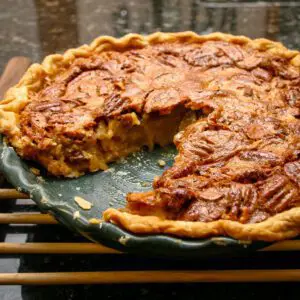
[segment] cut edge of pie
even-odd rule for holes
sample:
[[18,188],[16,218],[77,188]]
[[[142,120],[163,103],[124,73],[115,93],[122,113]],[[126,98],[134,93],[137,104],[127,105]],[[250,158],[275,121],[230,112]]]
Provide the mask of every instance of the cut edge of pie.
[[[78,58],[86,58],[96,53],[100,53],[107,50],[120,50],[142,48],[148,45],[154,45],[158,43],[168,42],[201,43],[207,41],[221,41],[243,45],[248,45],[254,49],[289,59],[290,64],[298,68],[300,67],[300,52],[287,49],[280,43],[264,39],[252,40],[243,36],[236,36],[220,33],[216,33],[200,36],[193,32],[165,33],[158,32],[148,36],[144,36],[136,34],[130,34],[119,39],[107,36],[98,37],[89,45],[84,45],[78,48],[66,51],[63,55],[57,54],[47,56],[41,64],[32,64],[19,83],[8,91],[0,106],[0,131],[8,136],[11,144],[16,148],[22,149],[21,132],[19,126],[19,114],[30,101],[29,94],[40,90],[44,85],[45,77],[53,78]],[[221,235],[226,235],[242,240],[258,240],[275,241],[294,237],[300,233],[300,208],[296,207],[270,217],[264,221],[253,224],[244,224],[236,221],[220,220],[208,222],[168,220],[163,217],[153,216],[142,216],[111,208],[105,211],[103,215],[105,220],[116,224],[132,232],[146,234],[157,234],[161,233],[184,237],[199,238]],[[75,172],[75,176],[81,175]]]

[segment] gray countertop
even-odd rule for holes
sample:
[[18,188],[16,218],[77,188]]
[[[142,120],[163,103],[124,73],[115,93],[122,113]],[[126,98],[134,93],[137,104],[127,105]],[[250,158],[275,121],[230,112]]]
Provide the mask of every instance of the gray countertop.
[[252,37],[265,37],[283,42],[287,46],[291,48],[300,48],[300,2],[276,2],[272,1],[264,2],[249,1],[242,3],[238,1],[208,1],[186,0],[133,0],[127,1],[121,0],[9,0],[1,0],[0,5],[0,70],[12,56],[21,55],[28,56],[35,62],[41,61],[46,55],[51,53],[62,52],[66,49],[90,42],[99,35],[121,36],[129,32],[148,33],[156,31],[178,31],[191,30],[201,33],[207,33],[215,31],[220,31],[246,35]]

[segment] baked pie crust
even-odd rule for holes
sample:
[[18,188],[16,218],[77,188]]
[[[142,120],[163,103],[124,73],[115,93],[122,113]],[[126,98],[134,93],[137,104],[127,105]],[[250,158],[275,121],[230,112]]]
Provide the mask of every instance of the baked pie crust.
[[0,106],[0,130],[22,158],[38,161],[55,176],[76,177],[88,172],[107,168],[107,163],[137,151],[144,146],[152,148],[154,144],[165,145],[174,141],[179,153],[173,166],[154,182],[152,191],[145,193],[132,193],[127,196],[128,204],[124,211],[111,208],[104,212],[104,219],[119,225],[132,232],[147,234],[162,233],[185,237],[196,238],[225,235],[244,240],[256,240],[275,241],[297,236],[300,229],[300,113],[300,52],[286,49],[282,44],[264,39],[252,40],[246,37],[217,33],[201,36],[191,32],[176,33],[157,33],[147,36],[130,34],[120,39],[105,36],[95,39],[91,44],[68,50],[62,55],[50,55],[40,64],[32,65],[17,85],[9,90]]

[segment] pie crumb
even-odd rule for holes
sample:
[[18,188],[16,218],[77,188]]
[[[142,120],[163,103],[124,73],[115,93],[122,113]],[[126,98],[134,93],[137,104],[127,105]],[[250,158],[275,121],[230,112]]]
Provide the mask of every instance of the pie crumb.
[[160,160],[157,161],[157,162],[160,167],[164,167],[166,164],[166,162],[165,161],[160,159]]
[[73,219],[75,220],[79,218],[80,218],[80,212],[79,211],[75,211],[73,214]]
[[37,176],[37,178],[38,182],[43,183],[45,182],[44,178],[41,176]]
[[222,239],[218,238],[211,238],[211,241],[215,244],[221,246],[227,246],[227,242],[221,238]]
[[74,199],[75,201],[82,209],[87,210],[91,209],[92,205],[93,204],[88,201],[78,196],[75,196]]
[[91,218],[90,220],[89,218],[89,223],[91,224],[95,224],[96,225],[102,223],[102,220],[100,219],[95,218]]
[[34,175],[39,176],[40,174],[40,170],[36,168],[32,167],[31,169],[30,167],[30,170]]
[[41,204],[42,202],[44,204],[48,202],[48,199],[44,198],[42,198],[41,200]]
[[125,246],[127,242],[128,242],[130,238],[127,236],[123,236],[121,237],[120,237],[118,241],[123,245]]

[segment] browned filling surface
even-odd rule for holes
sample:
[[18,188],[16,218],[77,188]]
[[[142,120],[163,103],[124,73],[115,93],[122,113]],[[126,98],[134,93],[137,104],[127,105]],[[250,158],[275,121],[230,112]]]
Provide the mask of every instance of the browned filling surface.
[[78,176],[85,172],[106,169],[107,163],[139,150],[143,146],[151,147],[155,144],[166,145],[174,140],[178,153],[174,165],[155,181],[151,192],[141,194],[129,193],[127,211],[143,215],[160,214],[169,219],[207,222],[219,219],[236,220],[243,223],[255,223],[300,204],[300,119],[300,78],[299,70],[290,65],[288,59],[258,51],[247,46],[217,41],[208,41],[201,44],[167,43],[121,52],[109,51],[87,58],[79,58],[59,76],[46,82],[43,90],[32,96],[32,100],[20,114],[21,131],[28,141],[20,152],[25,158],[39,160],[53,175]]

